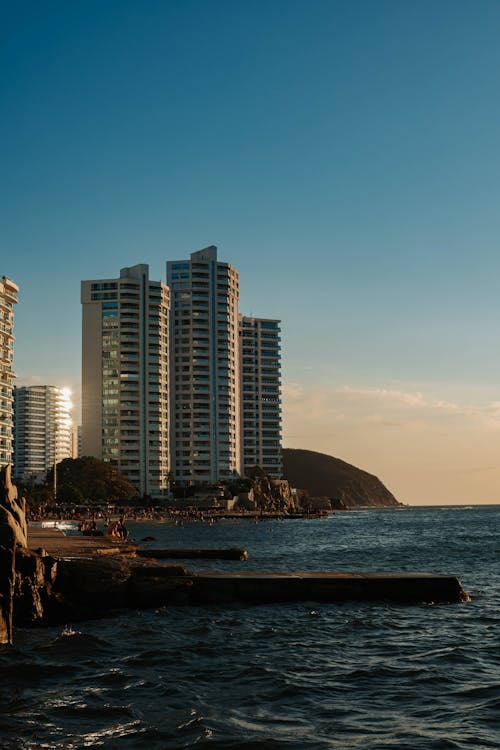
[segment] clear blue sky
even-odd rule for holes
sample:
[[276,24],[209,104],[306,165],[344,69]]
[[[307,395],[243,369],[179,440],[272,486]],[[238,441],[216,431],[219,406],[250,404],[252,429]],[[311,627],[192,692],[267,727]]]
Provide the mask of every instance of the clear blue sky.
[[[241,311],[283,320],[285,444],[329,452],[378,474],[403,501],[453,501],[467,484],[463,501],[499,501],[500,455],[499,237],[500,233],[500,3],[496,1],[252,0],[136,0],[53,2],[4,3],[0,24],[1,92],[0,271],[21,285],[20,303],[16,312],[16,369],[21,382],[48,382],[80,388],[80,279],[116,276],[121,267],[147,261],[155,278],[165,278],[165,263],[212,243],[241,272]],[[424,470],[435,491],[427,498],[415,483]],[[469,484],[455,481],[458,469],[471,473]]]

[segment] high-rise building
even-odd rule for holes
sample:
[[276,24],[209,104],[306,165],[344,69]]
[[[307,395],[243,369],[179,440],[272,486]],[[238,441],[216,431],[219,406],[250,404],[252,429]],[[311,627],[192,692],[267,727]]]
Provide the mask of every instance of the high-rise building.
[[244,473],[257,465],[273,478],[282,478],[281,426],[281,365],[280,320],[260,319],[240,315],[241,409],[242,437],[242,461]]
[[162,496],[168,488],[169,479],[168,402],[169,354],[168,350],[170,297],[168,287],[160,281],[149,281],[149,265],[142,264],[120,270],[120,278],[82,281],[81,298],[83,308],[82,385],[82,455],[92,455],[116,466],[136,487],[140,494]]
[[14,337],[13,333],[14,319],[14,306],[17,302],[18,286],[3,275],[0,279],[0,468],[12,462],[13,420],[13,384],[14,380],[13,363],[13,347]]
[[171,341],[171,427],[172,469],[176,481],[192,482],[225,480],[239,474],[241,466],[240,441],[239,349],[238,324],[239,274],[231,265],[217,261],[217,247],[211,246],[191,254],[190,259],[167,262],[167,280],[172,297],[170,335]]
[[72,436],[73,428],[71,394],[69,389],[48,385],[37,385],[14,388],[14,465],[13,474],[15,478],[25,482],[31,481],[40,482],[45,480],[47,471],[63,459],[72,457]]
[[82,456],[81,437],[81,425],[77,425],[75,422],[73,432],[73,458],[77,458]]

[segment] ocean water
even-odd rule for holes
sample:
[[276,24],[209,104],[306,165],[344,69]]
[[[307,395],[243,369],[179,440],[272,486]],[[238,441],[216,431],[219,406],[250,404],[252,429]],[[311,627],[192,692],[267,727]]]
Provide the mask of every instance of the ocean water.
[[0,747],[4,750],[107,748],[158,750],[199,747],[250,750],[394,749],[429,750],[500,748],[500,718],[499,505],[467,508],[435,507],[343,513],[326,520],[225,521],[209,526],[198,523],[179,526],[145,523],[128,524],[133,537],[155,536],[151,546],[245,546],[251,558],[246,562],[188,561],[190,569],[416,571],[457,574],[472,601],[453,605],[402,605],[382,603],[319,604],[312,602],[259,606],[162,608],[40,630],[16,630],[14,648],[0,647]]

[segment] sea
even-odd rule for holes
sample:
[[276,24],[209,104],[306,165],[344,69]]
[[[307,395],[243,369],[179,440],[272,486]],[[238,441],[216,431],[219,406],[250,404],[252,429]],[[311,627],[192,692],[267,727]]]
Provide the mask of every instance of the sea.
[[111,750],[160,750],[203,747],[228,750],[321,750],[334,749],[391,750],[455,750],[500,748],[500,686],[499,535],[500,505],[461,507],[421,507],[351,511],[313,520],[223,520],[211,526],[198,522],[181,525],[147,522],[127,523],[133,539],[155,538],[143,546],[244,547],[249,551],[249,561],[185,561],[190,570],[329,571],[416,571],[458,575],[471,600],[460,604],[323,603],[311,602],[249,606],[166,607],[147,611],[128,611],[100,620],[67,623],[46,629],[16,630],[14,647],[0,647],[0,749],[12,750],[105,748]]

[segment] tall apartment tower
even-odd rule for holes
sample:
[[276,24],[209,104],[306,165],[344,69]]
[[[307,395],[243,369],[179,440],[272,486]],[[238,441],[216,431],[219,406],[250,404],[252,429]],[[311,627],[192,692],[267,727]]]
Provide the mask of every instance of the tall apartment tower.
[[17,296],[20,288],[13,282],[4,276],[0,278],[0,468],[12,462],[13,438],[13,384],[15,376],[13,369],[13,349],[14,337],[13,333],[14,319],[14,305],[18,301]]
[[282,475],[281,428],[281,366],[280,321],[240,316],[239,320],[241,369],[241,417],[243,434],[242,443],[242,461],[244,473],[255,466],[260,466],[270,477],[279,479]]
[[171,418],[172,469],[176,481],[192,482],[225,480],[239,474],[241,466],[240,445],[239,347],[238,324],[239,274],[231,265],[217,261],[217,247],[211,246],[191,254],[190,260],[167,262],[167,282],[171,290],[172,299],[170,332],[171,340]]
[[14,389],[14,467],[13,474],[15,478],[25,482],[31,481],[40,482],[45,480],[47,471],[57,463],[72,456],[72,438],[73,428],[71,395],[69,389],[48,385],[25,386]]
[[81,299],[83,308],[82,369],[82,455],[91,455],[117,466],[142,495],[161,496],[169,489],[169,425],[168,402],[169,354],[168,350],[170,297],[168,287],[162,282],[149,280],[149,267],[145,263],[120,270],[120,277],[115,279],[81,281]]

